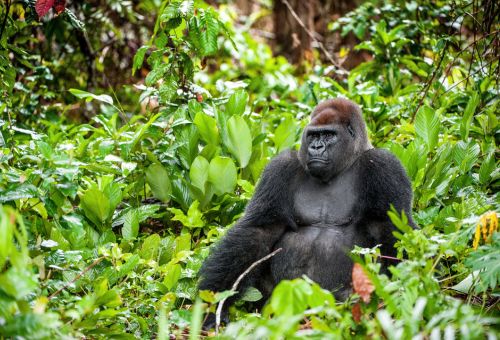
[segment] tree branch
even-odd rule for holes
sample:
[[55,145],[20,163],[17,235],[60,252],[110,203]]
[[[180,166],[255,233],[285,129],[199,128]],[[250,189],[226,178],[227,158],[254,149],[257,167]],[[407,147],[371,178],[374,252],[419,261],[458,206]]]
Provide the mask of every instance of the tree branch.
[[[246,275],[252,271],[255,267],[269,259],[281,251],[282,251],[282,248],[278,248],[271,253],[253,263],[240,275],[232,286],[231,291],[236,292],[237,287]],[[216,324],[215,331],[217,336],[219,334],[219,330],[221,318],[222,309],[224,304],[227,299],[227,297],[219,302],[216,312]]]
[[94,267],[104,259],[105,258],[101,257],[95,260],[92,264],[87,267],[74,278],[69,282],[52,294],[47,298],[50,300],[59,294],[79,279],[84,275],[91,269]]

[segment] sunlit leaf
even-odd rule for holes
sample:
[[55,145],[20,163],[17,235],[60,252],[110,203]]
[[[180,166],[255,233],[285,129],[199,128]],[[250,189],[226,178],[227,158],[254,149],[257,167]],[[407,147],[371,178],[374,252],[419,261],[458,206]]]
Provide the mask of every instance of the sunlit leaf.
[[233,161],[229,158],[217,156],[211,160],[209,167],[209,173],[208,177],[209,181],[213,184],[216,195],[221,195],[225,193],[233,192],[236,185],[237,179],[237,171]]
[[204,194],[205,190],[205,185],[208,179],[209,162],[202,156],[196,157],[191,166],[189,172],[191,183],[203,192]]
[[229,120],[227,124],[228,138],[226,144],[229,150],[238,161],[239,165],[243,168],[247,166],[251,156],[252,152],[252,139],[250,130],[244,118],[240,116],[232,116]]
[[156,164],[151,164],[146,171],[146,180],[150,187],[153,192],[154,196],[164,202],[168,202],[170,199],[170,195],[172,191],[171,184],[168,173],[162,165]]
[[440,122],[438,117],[436,113],[433,109],[429,107],[424,105],[418,110],[415,121],[415,130],[418,136],[423,139],[427,146],[429,150],[433,150],[437,144],[439,135],[440,126]]

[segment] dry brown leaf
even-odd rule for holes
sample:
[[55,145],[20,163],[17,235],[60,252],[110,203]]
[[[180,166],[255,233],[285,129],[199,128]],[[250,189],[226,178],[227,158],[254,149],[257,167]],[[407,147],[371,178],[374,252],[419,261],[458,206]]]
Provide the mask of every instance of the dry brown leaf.
[[353,267],[352,274],[352,285],[355,293],[357,293],[365,303],[370,303],[371,294],[375,289],[373,284],[369,278],[364,271],[361,265],[356,262]]

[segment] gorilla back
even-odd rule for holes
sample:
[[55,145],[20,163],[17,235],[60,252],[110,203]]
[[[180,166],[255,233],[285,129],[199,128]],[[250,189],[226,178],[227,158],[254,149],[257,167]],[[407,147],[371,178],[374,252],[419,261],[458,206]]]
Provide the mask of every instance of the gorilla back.
[[311,114],[311,123],[304,129],[300,151],[285,151],[272,160],[266,168],[244,215],[213,249],[202,267],[199,288],[217,291],[228,290],[241,273],[254,262],[281,246],[282,251],[247,275],[239,288],[242,293],[249,285],[258,288],[266,299],[277,284],[284,279],[291,279],[306,275],[325,288],[333,291],[337,299],[345,299],[350,291],[352,263],[348,254],[355,246],[372,247],[380,244],[382,255],[395,256],[393,232],[395,228],[386,214],[391,204],[399,211],[405,211],[411,226],[415,226],[411,216],[412,195],[410,182],[400,162],[390,153],[384,150],[373,148],[367,138],[366,128],[359,107],[347,99],[332,99],[319,104]]

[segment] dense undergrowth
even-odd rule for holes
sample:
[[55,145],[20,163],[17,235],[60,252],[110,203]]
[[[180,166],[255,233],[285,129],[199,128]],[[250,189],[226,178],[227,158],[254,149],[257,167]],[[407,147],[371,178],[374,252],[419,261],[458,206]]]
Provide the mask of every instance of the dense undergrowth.
[[[90,39],[112,24],[99,9],[88,20],[102,20],[103,26],[81,22],[68,8],[57,17],[37,18],[33,0],[0,4],[0,18],[7,18],[0,37],[0,112],[0,338],[160,338],[210,336],[214,333],[199,333],[204,313],[214,309],[224,295],[196,291],[197,273],[210,248],[242,213],[266,164],[279,151],[298,147],[300,133],[317,101],[342,95],[361,105],[373,145],[392,151],[405,166],[414,189],[414,218],[422,229],[410,230],[401,216],[391,212],[391,217],[400,230],[398,245],[401,260],[394,263],[390,277],[379,272],[378,249],[355,249],[352,257],[362,265],[375,290],[367,303],[355,295],[342,304],[307,278],[281,283],[260,315],[240,304],[231,310],[233,322],[222,330],[222,338],[350,338],[498,338],[499,329],[500,234],[498,230],[499,194],[499,105],[498,16],[486,27],[476,25],[484,17],[470,15],[474,2],[370,1],[330,26],[345,33],[354,32],[361,42],[356,48],[368,50],[373,57],[345,75],[331,65],[305,63],[301,74],[282,57],[274,57],[266,43],[256,41],[246,26],[239,24],[232,8],[221,5],[217,10],[199,1],[143,1],[140,9],[110,1],[106,3],[133,25],[140,26],[142,9],[158,15],[152,23],[128,70],[143,85],[115,87],[96,84],[94,88],[73,66],[86,61],[63,42],[85,25]],[[96,59],[98,80],[106,71],[106,59]],[[243,297],[248,301],[259,299],[260,293],[254,289]],[[114,27],[119,40],[123,32]]]

